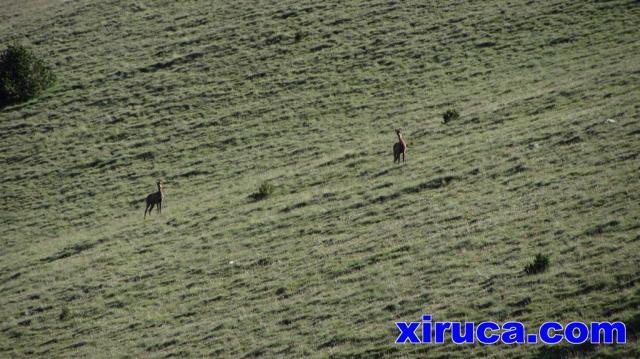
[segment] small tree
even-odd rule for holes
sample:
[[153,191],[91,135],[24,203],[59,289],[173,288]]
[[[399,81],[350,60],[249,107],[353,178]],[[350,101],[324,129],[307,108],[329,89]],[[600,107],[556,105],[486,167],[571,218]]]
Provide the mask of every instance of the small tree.
[[54,74],[44,61],[39,58],[31,51],[27,48],[19,44],[13,44],[0,53],[0,105],[16,101],[24,101],[35,97],[52,84],[55,80]]

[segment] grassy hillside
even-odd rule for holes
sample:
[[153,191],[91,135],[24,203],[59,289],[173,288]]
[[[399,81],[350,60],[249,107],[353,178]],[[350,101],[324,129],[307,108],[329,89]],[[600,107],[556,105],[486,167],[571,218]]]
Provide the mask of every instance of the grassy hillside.
[[[631,0],[609,1],[335,1],[4,1],[0,17],[0,45],[19,40],[50,61],[59,83],[39,99],[0,109],[0,190],[0,357],[297,357],[566,358],[640,357],[640,2]],[[395,345],[395,321],[417,321],[426,312],[438,321],[523,321],[531,331],[544,321],[625,321],[629,344],[615,346]],[[143,219],[144,199],[160,177],[166,183],[162,214]],[[403,127],[408,144],[407,163],[391,163],[397,127]],[[522,271],[538,252],[550,256],[549,270],[528,276]],[[273,197],[257,201],[251,197],[265,180],[276,187]],[[451,108],[461,112],[460,120],[444,125],[440,114]]]

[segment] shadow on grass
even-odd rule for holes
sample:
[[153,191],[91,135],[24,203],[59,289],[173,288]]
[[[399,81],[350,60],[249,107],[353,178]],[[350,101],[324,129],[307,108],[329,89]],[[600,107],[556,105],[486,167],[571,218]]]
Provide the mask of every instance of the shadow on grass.
[[12,99],[8,99],[0,98],[0,112],[1,112],[8,108],[16,106],[18,108],[14,108],[14,111],[15,110],[19,109],[25,105],[29,101],[24,101]]
[[55,254],[45,258],[41,259],[42,262],[51,262],[69,257],[90,249],[94,247],[102,241],[94,242],[90,242],[86,241],[84,242],[78,243],[71,246],[65,248],[61,251]]
[[538,359],[562,359],[576,357],[577,355],[586,354],[594,350],[598,345],[584,343],[586,344],[575,345],[551,346],[543,346],[537,354],[532,357]]

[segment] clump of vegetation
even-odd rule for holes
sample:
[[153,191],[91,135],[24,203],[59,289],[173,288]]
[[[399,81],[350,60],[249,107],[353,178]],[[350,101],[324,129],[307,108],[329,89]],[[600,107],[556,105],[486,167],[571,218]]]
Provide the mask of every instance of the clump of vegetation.
[[533,263],[528,264],[524,269],[525,273],[530,275],[540,273],[546,271],[550,263],[548,255],[544,255],[539,252],[535,257]]
[[300,31],[297,31],[294,36],[294,42],[297,43],[303,40],[306,35],[306,34]]
[[260,186],[259,185],[258,192],[253,194],[252,197],[256,200],[260,200],[265,199],[273,195],[274,191],[275,191],[274,187],[271,183],[267,182],[263,182]]
[[455,121],[459,119],[460,116],[457,110],[453,109],[448,109],[443,115],[443,121],[445,124],[451,121]]
[[29,49],[19,44],[13,44],[0,53],[0,105],[27,100],[36,96],[54,83],[55,77],[51,69],[43,60],[39,58]]
[[258,193],[264,197],[268,197],[272,195],[274,191],[274,188],[272,184],[268,182],[265,182],[260,185]]
[[64,321],[68,320],[71,316],[70,310],[66,307],[63,307],[59,315],[59,319],[60,321]]

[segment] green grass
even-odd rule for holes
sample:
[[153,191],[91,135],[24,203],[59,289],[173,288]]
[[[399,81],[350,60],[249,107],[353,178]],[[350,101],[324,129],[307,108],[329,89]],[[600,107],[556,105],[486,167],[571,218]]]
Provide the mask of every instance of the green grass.
[[[355,1],[138,2],[7,1],[0,15],[0,44],[20,40],[53,64],[59,83],[38,99],[0,109],[1,206],[0,211],[0,357],[300,357],[567,358],[639,357],[640,255],[640,7],[638,1],[437,2]],[[395,321],[415,321],[428,312],[438,321],[523,321],[530,330],[545,321],[625,321],[629,344],[595,347],[475,345],[395,346]],[[167,191],[162,214],[143,218],[145,198],[160,177]],[[407,163],[393,165],[394,128],[403,128],[408,145]],[[531,276],[522,272],[538,252],[550,256],[548,270]],[[278,193],[258,202],[251,197],[263,182],[270,182]],[[460,120],[442,125],[442,113],[453,107],[461,113]]]

